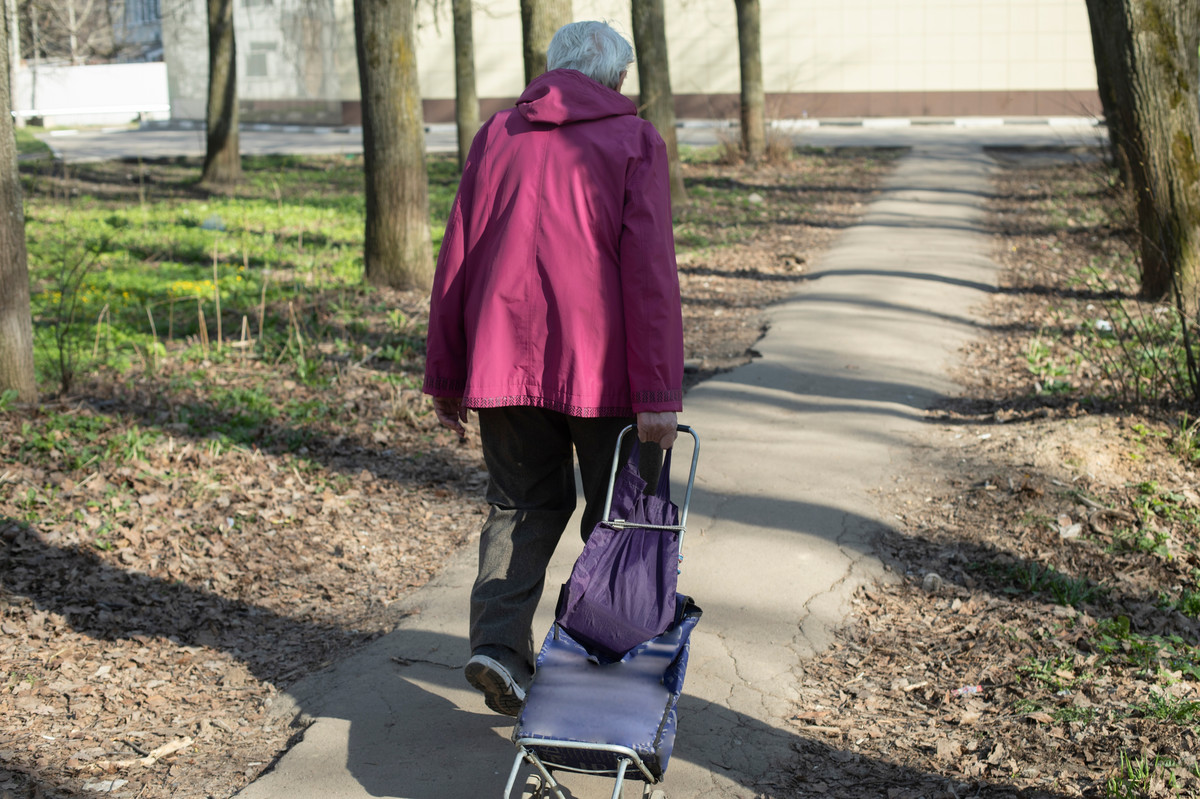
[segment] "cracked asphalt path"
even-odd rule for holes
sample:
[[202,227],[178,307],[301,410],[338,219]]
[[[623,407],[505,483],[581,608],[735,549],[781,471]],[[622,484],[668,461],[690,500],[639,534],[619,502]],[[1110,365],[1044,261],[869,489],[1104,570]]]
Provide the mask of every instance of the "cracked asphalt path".
[[[968,309],[982,301],[995,282],[981,217],[991,163],[975,138],[946,136],[916,141],[860,224],[848,230],[813,268],[796,299],[772,309],[770,331],[757,347],[763,358],[692,389],[680,420],[696,428],[701,440],[700,468],[688,526],[680,590],[693,596],[706,612],[695,633],[674,751],[663,787],[669,799],[786,796],[786,773],[797,766],[792,726],[806,657],[825,646],[855,587],[885,574],[870,550],[873,537],[888,521],[877,517],[869,492],[892,478],[901,453],[918,438],[924,407],[952,386],[945,374],[959,345],[976,331]],[[500,796],[516,750],[508,740],[512,720],[490,714],[460,674],[467,657],[466,612],[476,553],[467,550],[438,580],[408,600],[409,616],[398,630],[332,668],[300,683],[278,712],[303,712],[313,723],[276,768],[239,794],[245,798],[331,799],[368,796],[419,799]],[[581,546],[570,528],[552,568],[536,630],[548,629],[555,596]],[[564,783],[578,799],[610,796],[612,781],[565,775]]]

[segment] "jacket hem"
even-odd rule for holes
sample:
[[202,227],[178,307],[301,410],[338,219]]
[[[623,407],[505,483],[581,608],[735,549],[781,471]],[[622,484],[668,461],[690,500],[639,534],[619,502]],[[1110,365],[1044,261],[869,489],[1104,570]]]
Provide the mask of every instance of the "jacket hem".
[[475,410],[517,406],[541,408],[580,418],[588,418],[630,416],[634,415],[631,405],[584,406],[540,397],[516,396],[486,398],[464,397],[464,406]]

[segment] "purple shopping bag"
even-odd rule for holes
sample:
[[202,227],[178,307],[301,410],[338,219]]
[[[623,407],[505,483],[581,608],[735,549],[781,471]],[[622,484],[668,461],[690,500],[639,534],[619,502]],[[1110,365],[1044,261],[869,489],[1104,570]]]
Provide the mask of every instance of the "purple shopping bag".
[[[615,479],[610,516],[595,526],[559,597],[555,621],[601,662],[615,662],[635,647],[663,633],[675,619],[679,548],[679,530],[649,529],[641,525],[674,527],[679,525],[679,508],[669,500],[670,449],[666,454],[656,493],[645,494],[646,482],[638,473],[639,449],[635,439],[632,454]],[[614,518],[626,523],[614,526]]]

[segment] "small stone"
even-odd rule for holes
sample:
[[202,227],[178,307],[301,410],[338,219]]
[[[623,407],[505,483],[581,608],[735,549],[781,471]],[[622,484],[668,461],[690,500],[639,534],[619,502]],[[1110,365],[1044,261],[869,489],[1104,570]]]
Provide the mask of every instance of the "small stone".
[[944,582],[939,574],[931,572],[925,575],[922,582],[922,588],[928,593],[935,593],[941,590]]

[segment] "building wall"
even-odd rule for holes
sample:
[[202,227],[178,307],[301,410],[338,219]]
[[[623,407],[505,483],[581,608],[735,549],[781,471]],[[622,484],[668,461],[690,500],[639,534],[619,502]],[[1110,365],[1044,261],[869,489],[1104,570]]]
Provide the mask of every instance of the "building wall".
[[[762,0],[764,74],[769,115],[775,118],[862,116],[1023,115],[1061,116],[1099,113],[1085,0]],[[261,117],[348,125],[357,121],[359,98],[350,0],[240,0],[235,17],[239,51],[239,90],[250,120]],[[736,117],[739,80],[735,14],[733,0],[665,0],[672,82],[680,117]],[[519,5],[515,0],[476,0],[474,19],[477,85],[485,114],[510,103],[522,90]],[[449,2],[419,3],[418,58],[427,119],[436,122],[453,120],[453,46]],[[198,35],[176,33],[177,21],[164,11],[164,36],[171,69],[173,104],[180,114],[202,120],[207,66],[203,27],[203,0],[177,0],[195,7],[190,19],[201,21]],[[574,0],[575,19],[606,19],[630,39],[628,0]],[[625,91],[637,95],[636,64]],[[187,73],[176,85],[174,75]]]
[[72,66],[25,65],[16,72],[13,88],[13,112],[21,119],[41,118],[47,126],[125,124],[138,119],[166,120],[170,116],[167,69],[162,62]]

